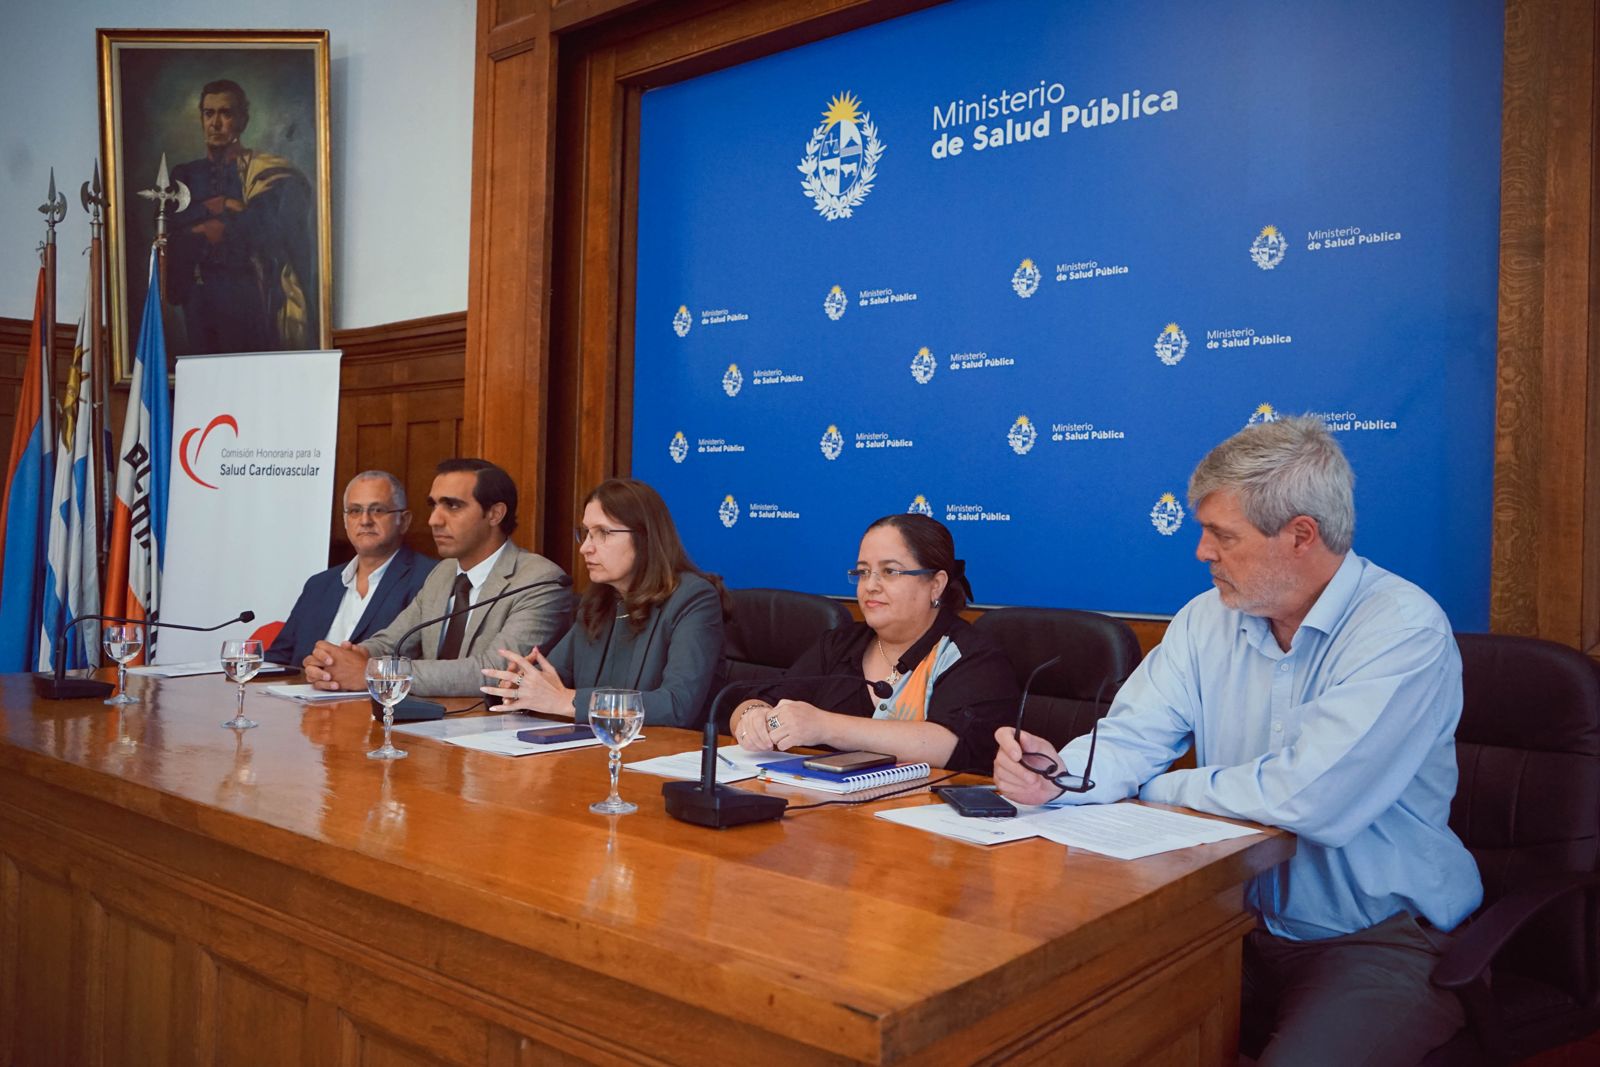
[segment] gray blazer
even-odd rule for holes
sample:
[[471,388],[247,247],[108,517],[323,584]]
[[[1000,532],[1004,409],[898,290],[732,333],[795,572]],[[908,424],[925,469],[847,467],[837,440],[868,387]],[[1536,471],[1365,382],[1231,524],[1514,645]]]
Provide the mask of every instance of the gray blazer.
[[707,703],[723,664],[723,618],[721,601],[715,587],[695,573],[682,572],[677,589],[635,635],[627,621],[606,627],[597,638],[591,638],[581,624],[575,625],[554,649],[545,654],[566,684],[575,688],[574,705],[577,722],[587,721],[591,692],[598,686],[641,690],[646,724],[694,728],[703,725]]
[[[545,647],[558,640],[571,624],[573,601],[570,589],[553,584],[502,600],[468,616],[460,659],[444,660],[434,658],[443,637],[445,623],[429,623],[400,650],[395,647],[400,636],[423,620],[445,615],[457,571],[456,562],[447,558],[434,567],[414,600],[387,627],[360,643],[370,656],[400,653],[414,659],[414,694],[425,696],[476,696],[485,682],[481,668],[505,666],[496,650],[506,648],[525,654],[531,646]],[[508,542],[491,575],[478,592],[480,601],[520,585],[563,577],[563,570],[547,559]]]

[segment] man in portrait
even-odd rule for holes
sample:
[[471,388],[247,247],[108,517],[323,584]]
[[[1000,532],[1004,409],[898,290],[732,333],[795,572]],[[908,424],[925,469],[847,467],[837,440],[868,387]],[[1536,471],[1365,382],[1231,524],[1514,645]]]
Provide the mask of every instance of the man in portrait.
[[229,79],[206,83],[198,96],[198,115],[206,149],[205,157],[176,165],[171,177],[189,187],[189,207],[170,218],[167,257],[167,294],[170,305],[181,310],[189,353],[219,353],[308,349],[318,346],[317,299],[313,269],[315,242],[312,188],[304,173],[286,158],[247,147],[242,138],[250,123],[250,103],[243,87]]

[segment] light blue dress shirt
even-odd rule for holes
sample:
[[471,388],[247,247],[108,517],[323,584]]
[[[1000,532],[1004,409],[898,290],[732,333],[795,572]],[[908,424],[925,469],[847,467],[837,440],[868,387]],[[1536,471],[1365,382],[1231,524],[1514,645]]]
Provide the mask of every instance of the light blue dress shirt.
[[[1461,660],[1449,623],[1437,604],[1416,586],[1349,552],[1284,651],[1279,648],[1267,621],[1224,606],[1215,588],[1193,599],[1172,621],[1162,642],[1133,673],[1100,726],[1089,794],[1064,794],[1055,804],[1114,801],[1130,796],[1285,828],[1300,838],[1295,857],[1250,882],[1246,899],[1272,933],[1308,941],[1354,932],[1406,911],[1451,930],[1481,903],[1482,887],[1475,861],[1447,824],[1458,778],[1453,736],[1462,708]],[[1088,736],[1073,740],[1061,754],[1073,773],[1083,768]],[[1197,769],[1165,771],[1193,739]]]

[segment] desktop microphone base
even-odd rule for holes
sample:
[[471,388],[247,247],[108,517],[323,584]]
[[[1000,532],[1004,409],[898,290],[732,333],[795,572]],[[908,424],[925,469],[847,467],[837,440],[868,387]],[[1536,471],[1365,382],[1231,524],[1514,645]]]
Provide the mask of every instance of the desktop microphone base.
[[718,784],[708,794],[697,781],[678,781],[664,784],[662,788],[667,813],[678,820],[718,829],[781,818],[789,803],[781,797],[747,792]]
[[[393,719],[397,723],[418,722],[440,720],[445,716],[445,708],[441,704],[412,697],[407,697],[395,705]],[[383,706],[376,701],[370,701],[373,718],[381,724],[384,711]]]
[[34,672],[33,677],[34,691],[39,698],[50,700],[77,699],[102,699],[110,695],[115,687],[110,683],[90,678],[70,677],[56,678],[53,672]]

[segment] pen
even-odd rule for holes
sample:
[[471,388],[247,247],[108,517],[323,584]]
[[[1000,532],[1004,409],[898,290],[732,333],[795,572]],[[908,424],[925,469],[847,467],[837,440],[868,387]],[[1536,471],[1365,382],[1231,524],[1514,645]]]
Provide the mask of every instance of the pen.
[[729,758],[719,752],[716,753],[717,757],[722,763],[731,768],[737,769],[737,764]]

